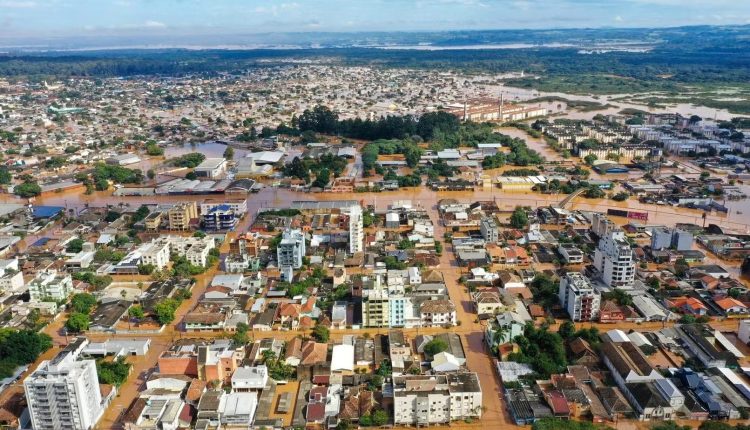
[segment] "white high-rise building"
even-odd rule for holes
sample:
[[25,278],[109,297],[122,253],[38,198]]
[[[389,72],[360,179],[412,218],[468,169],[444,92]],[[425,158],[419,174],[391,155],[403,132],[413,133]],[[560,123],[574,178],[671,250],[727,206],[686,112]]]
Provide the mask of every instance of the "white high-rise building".
[[352,206],[348,209],[349,221],[349,247],[351,253],[363,252],[364,248],[364,238],[363,215],[361,206],[357,204]]
[[559,298],[562,305],[567,311],[570,317],[574,321],[592,321],[598,319],[601,302],[601,296],[599,292],[594,289],[587,278],[580,273],[574,272],[568,272],[565,276],[561,278],[559,286]]
[[23,381],[32,426],[36,430],[87,430],[94,427],[106,408],[100,393],[95,360],[77,360],[78,356],[88,342],[85,338],[78,338],[53,359],[42,362],[38,368]]
[[287,229],[282,234],[282,239],[277,248],[277,262],[279,268],[287,268],[298,269],[302,267],[303,263],[303,258],[306,252],[305,237],[303,232],[298,229]]
[[602,280],[607,286],[620,288],[632,286],[635,276],[635,261],[634,254],[629,243],[625,238],[624,231],[612,231],[607,235],[601,238],[598,248],[595,250],[594,261],[594,265],[600,273]]

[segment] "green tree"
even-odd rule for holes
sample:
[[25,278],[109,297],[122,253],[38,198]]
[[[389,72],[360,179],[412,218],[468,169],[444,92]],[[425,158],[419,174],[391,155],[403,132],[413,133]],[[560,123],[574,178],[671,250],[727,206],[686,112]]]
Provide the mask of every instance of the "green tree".
[[585,156],[584,159],[585,164],[589,166],[593,166],[594,162],[599,158],[595,155],[593,154],[589,154]]
[[233,160],[234,156],[234,149],[231,147],[229,146],[228,145],[223,154],[223,157],[228,160]]
[[330,330],[326,327],[319,324],[314,327],[312,334],[313,338],[317,341],[323,343],[327,343],[330,337]]
[[235,332],[232,337],[233,343],[237,347],[246,345],[249,340],[248,334],[249,326],[244,323],[238,323]]
[[69,331],[76,333],[80,333],[88,330],[90,322],[87,314],[81,313],[76,312],[71,314],[68,320],[66,321],[65,326]]
[[372,421],[373,425],[380,427],[388,423],[388,419],[389,419],[387,412],[381,409],[377,409],[372,415]]
[[75,312],[85,314],[89,314],[97,302],[96,298],[92,294],[86,293],[78,293],[73,296],[71,300],[71,307]]
[[116,360],[111,362],[103,360],[99,360],[96,365],[98,378],[100,382],[107,384],[118,386],[118,387],[127,381],[132,365],[128,364],[123,357],[120,357]]
[[145,313],[143,308],[139,305],[133,305],[128,309],[128,313],[129,317],[134,319],[138,321],[142,320],[145,316]]
[[430,341],[424,346],[424,353],[430,356],[433,356],[441,352],[447,351],[449,346],[445,340],[439,338],[435,338]]
[[173,322],[176,316],[175,314],[179,304],[176,300],[172,299],[166,299],[154,305],[154,313],[158,322],[163,325],[169,324]]
[[42,191],[41,187],[35,182],[31,180],[15,186],[13,190],[14,194],[18,195],[19,197],[26,198],[34,197],[40,195]]
[[83,245],[85,242],[83,239],[77,238],[68,242],[66,246],[66,252],[73,253],[78,253],[82,251]]
[[1,168],[0,169],[0,184],[7,185],[11,183],[12,181],[12,175],[7,168],[3,167]]
[[329,183],[330,179],[330,171],[326,168],[322,168],[318,173],[315,180],[312,184],[313,188],[314,187],[324,188]]
[[528,216],[525,209],[521,207],[516,207],[510,217],[510,222],[511,226],[517,229],[521,229],[525,228],[528,224],[529,220],[528,221]]
[[148,179],[153,180],[156,176],[156,174],[154,170],[152,169],[148,169],[147,171],[147,175]]

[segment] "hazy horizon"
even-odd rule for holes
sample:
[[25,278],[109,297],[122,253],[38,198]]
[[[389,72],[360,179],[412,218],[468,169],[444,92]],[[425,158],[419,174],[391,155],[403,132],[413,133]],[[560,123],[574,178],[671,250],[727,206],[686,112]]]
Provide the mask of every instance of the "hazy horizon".
[[659,28],[700,25],[750,25],[750,2],[738,2],[731,0],[427,0],[372,0],[367,2],[342,0],[250,1],[228,0],[50,0],[0,0],[0,39],[22,42],[44,39],[81,39],[101,37],[132,38],[163,38],[193,36],[215,37],[310,32],[337,33],[453,31],[472,30],[528,30],[597,28]]

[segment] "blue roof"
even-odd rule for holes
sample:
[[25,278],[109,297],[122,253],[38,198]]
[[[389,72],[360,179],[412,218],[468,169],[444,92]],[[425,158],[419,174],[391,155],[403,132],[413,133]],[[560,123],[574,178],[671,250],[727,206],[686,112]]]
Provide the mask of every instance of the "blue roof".
[[35,246],[33,247],[39,246],[43,246],[51,240],[51,239],[46,237],[42,237],[35,241],[31,246]]
[[209,214],[210,213],[218,211],[230,211],[232,208],[232,206],[227,204],[222,204],[213,207],[209,210]]
[[54,206],[33,206],[32,209],[33,213],[33,217],[38,219],[41,218],[50,218],[55,216],[64,210],[64,207]]

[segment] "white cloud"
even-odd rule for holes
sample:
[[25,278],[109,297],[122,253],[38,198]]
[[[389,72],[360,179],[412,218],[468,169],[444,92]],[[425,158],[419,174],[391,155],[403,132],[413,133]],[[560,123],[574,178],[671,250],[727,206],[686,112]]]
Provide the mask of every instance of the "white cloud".
[[625,20],[620,16],[619,15],[614,18],[614,21],[618,22],[622,22]]
[[162,22],[150,20],[145,22],[143,26],[147,28],[165,28],[168,26]]
[[11,8],[18,9],[33,8],[37,6],[37,3],[34,1],[10,0],[6,0],[4,1],[0,1],[0,8]]

